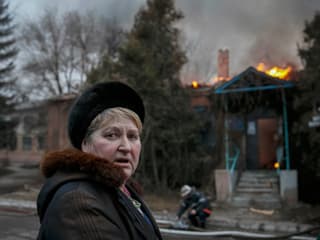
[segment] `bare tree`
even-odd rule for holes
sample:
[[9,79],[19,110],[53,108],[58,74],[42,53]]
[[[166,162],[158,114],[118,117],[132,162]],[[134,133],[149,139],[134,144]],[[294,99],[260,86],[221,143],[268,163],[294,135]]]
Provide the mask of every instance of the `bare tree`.
[[183,67],[181,73],[181,79],[184,84],[190,84],[192,80],[195,80],[202,83],[210,83],[211,79],[216,71],[214,55],[215,54],[212,50],[205,48],[202,40],[200,35],[190,36],[183,35],[180,39],[181,45],[186,54],[188,61]]
[[123,39],[124,33],[113,18],[112,20],[96,16],[93,12],[89,12],[83,15],[75,11],[65,13],[61,15],[54,9],[47,9],[39,19],[26,21],[22,26],[20,42],[23,61],[22,71],[24,76],[28,79],[27,84],[32,92],[36,94],[45,97],[58,95],[75,91],[84,83],[89,72],[97,65],[104,54],[110,54],[115,55],[116,50]]

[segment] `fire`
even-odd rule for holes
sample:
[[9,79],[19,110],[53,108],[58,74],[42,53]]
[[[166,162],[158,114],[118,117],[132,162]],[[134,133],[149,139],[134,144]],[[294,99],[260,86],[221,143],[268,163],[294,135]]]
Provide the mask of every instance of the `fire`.
[[216,83],[222,81],[227,81],[231,79],[229,78],[222,77],[216,76],[214,77],[212,77],[211,80],[212,83]]
[[264,63],[259,63],[257,67],[255,68],[259,71],[264,72],[269,75],[273,77],[275,77],[281,79],[288,80],[289,78],[289,76],[292,71],[292,67],[290,66],[289,66],[285,68],[281,68],[277,66],[275,66],[271,68],[267,69],[267,68]]
[[195,89],[199,88],[199,83],[197,81],[193,80],[191,84],[193,86],[191,87]]

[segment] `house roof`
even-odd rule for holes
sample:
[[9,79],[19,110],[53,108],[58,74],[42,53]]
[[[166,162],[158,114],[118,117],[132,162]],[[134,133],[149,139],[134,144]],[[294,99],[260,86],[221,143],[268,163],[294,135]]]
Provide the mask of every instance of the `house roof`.
[[216,88],[214,92],[217,94],[221,94],[235,92],[243,92],[254,91],[269,90],[281,88],[289,88],[295,85],[291,82],[272,77],[264,73],[257,70],[253,67],[250,67],[238,75],[234,77],[229,81],[226,82],[220,86]]

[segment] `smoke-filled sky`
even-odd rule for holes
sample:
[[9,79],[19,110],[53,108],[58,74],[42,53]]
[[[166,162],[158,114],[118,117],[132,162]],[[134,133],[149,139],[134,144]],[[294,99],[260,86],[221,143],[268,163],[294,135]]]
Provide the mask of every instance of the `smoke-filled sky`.
[[[316,11],[320,11],[320,0],[176,0],[176,7],[182,11],[185,17],[179,24],[186,36],[189,49],[189,59],[192,64],[193,74],[198,77],[200,81],[205,81],[216,73],[217,53],[220,48],[229,49],[230,59],[230,75],[241,72],[251,65],[255,66],[260,61],[264,61],[270,64],[283,65],[290,62],[301,68],[301,64],[297,52],[297,44],[302,42],[302,32],[306,20],[311,20]],[[47,7],[56,7],[60,12],[77,9],[82,12],[93,10],[106,16],[114,17],[126,27],[130,27],[137,11],[145,2],[145,0],[57,0],[9,0],[10,5],[18,19],[37,17]]]

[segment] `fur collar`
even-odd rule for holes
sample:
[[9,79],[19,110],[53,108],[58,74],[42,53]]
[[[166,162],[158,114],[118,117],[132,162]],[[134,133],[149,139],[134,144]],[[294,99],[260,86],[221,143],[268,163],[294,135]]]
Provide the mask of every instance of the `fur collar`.
[[125,181],[125,176],[121,168],[103,159],[76,149],[69,149],[60,151],[50,152],[46,154],[40,163],[40,169],[43,175],[48,178],[58,171],[81,172],[87,174],[91,177],[97,181],[110,186],[120,187]]

